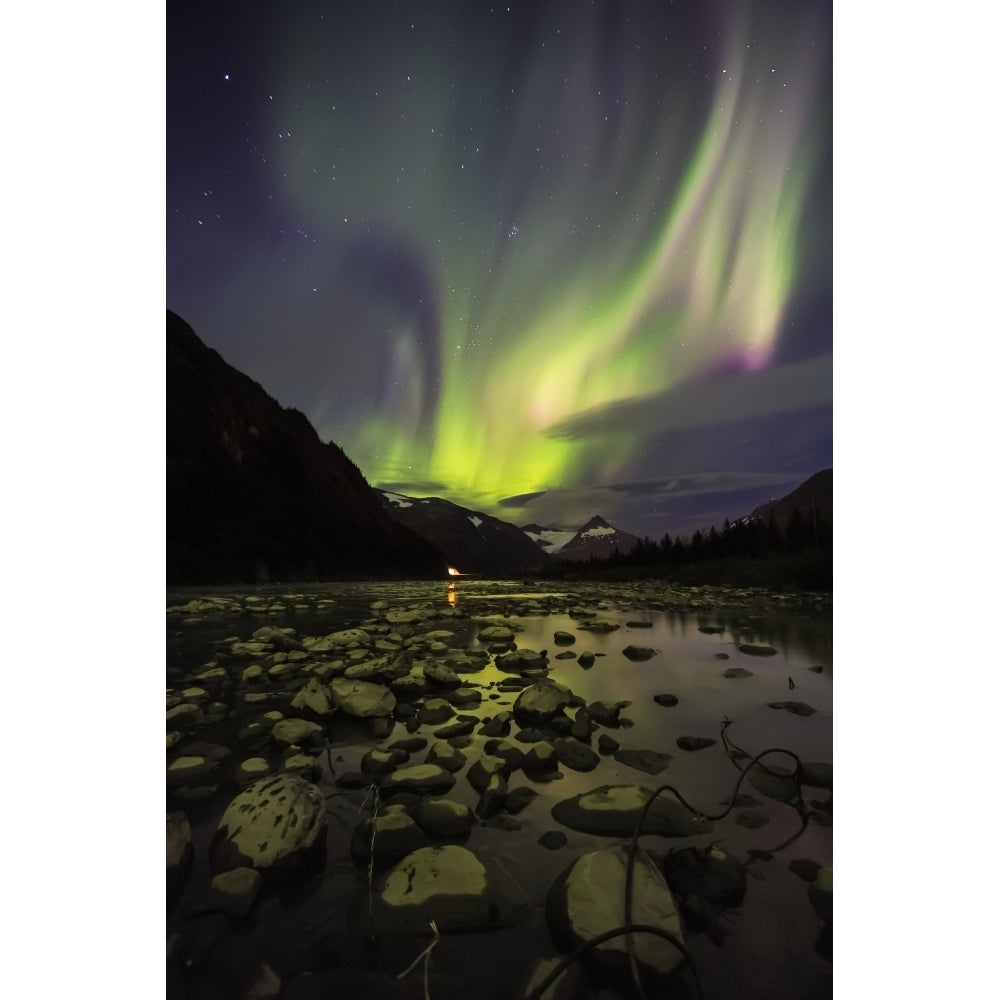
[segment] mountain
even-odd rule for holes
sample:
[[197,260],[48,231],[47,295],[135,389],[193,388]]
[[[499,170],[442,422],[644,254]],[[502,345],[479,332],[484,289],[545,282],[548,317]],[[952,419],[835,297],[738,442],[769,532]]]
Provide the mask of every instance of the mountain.
[[578,561],[589,559],[593,556],[602,560],[616,551],[626,555],[640,541],[639,537],[615,528],[599,515],[595,515],[557,552],[558,558]]
[[577,531],[573,530],[546,528],[536,524],[523,525],[521,530],[539,546],[548,553],[557,554],[563,547],[575,537]]
[[809,526],[817,522],[832,527],[833,517],[833,472],[832,468],[815,474],[783,498],[770,501],[758,507],[749,515],[749,519],[757,519],[767,522],[773,516],[775,523],[782,531],[786,530],[796,510],[803,521]]
[[186,322],[168,309],[166,345],[166,547],[167,581],[170,585],[371,578],[434,578],[447,576],[444,556],[431,545],[388,516],[356,465],[334,443],[323,444],[303,413],[280,405],[255,382],[226,363],[219,354],[205,345]]
[[548,561],[549,557],[518,527],[481,512],[475,512],[440,498],[415,498],[380,490],[375,490],[390,515],[445,553],[451,566],[463,573],[494,577],[517,574],[537,569]]

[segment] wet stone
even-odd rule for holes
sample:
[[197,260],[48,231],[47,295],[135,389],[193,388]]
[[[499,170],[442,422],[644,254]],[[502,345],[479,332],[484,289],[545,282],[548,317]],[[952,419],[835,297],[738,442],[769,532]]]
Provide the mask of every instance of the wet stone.
[[672,755],[646,749],[617,749],[613,755],[615,760],[625,765],[655,776],[667,768]]
[[715,739],[698,736],[683,735],[677,738],[676,744],[679,748],[686,751],[695,751],[707,748],[715,745],[717,741]]
[[538,839],[538,843],[542,846],[548,849],[553,850],[563,847],[567,842],[568,838],[564,832],[552,830],[544,832]]
[[651,648],[632,645],[628,645],[622,651],[624,656],[628,659],[634,661],[645,661],[650,659],[657,655],[657,651]]
[[752,672],[743,668],[735,667],[724,671],[723,676],[728,679],[741,679],[753,676]]
[[653,699],[655,703],[664,707],[675,707],[678,703],[678,699],[676,695],[665,693],[653,695]]

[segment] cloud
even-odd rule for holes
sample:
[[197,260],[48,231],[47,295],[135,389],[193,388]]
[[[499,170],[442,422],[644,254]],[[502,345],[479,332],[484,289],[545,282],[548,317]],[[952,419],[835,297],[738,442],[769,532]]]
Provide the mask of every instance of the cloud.
[[[717,472],[695,473],[553,490],[509,497],[499,501],[498,516],[506,520],[515,518],[515,523],[535,522],[551,528],[577,529],[595,514],[600,514],[618,527],[641,535],[651,530],[662,533],[654,524],[661,519],[681,517],[704,529],[711,523],[706,498],[730,495],[728,517],[742,516],[764,499],[784,495],[807,478],[802,472],[774,472]],[[651,516],[651,509],[659,513]]]
[[832,400],[832,355],[827,354],[809,360],[743,374],[723,374],[687,381],[666,392],[619,401],[572,416],[548,427],[543,433],[552,438],[575,440],[607,435],[643,435],[732,423],[812,408]]

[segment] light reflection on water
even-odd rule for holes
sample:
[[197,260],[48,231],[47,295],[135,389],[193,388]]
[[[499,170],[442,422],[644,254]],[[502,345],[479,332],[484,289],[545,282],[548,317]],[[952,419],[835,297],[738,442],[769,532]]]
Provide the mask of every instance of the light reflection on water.
[[[704,812],[720,812],[740,774],[719,743],[702,751],[686,752],[675,746],[678,735],[706,736],[718,740],[723,718],[732,721],[726,736],[751,755],[776,746],[792,751],[804,761],[832,762],[832,650],[829,621],[755,610],[666,610],[613,588],[577,585],[565,592],[532,590],[476,579],[450,583],[382,583],[289,588],[211,589],[212,596],[261,596],[258,607],[281,610],[228,614],[186,623],[171,615],[167,631],[167,665],[177,676],[212,660],[213,641],[234,635],[244,640],[262,624],[294,627],[299,635],[322,635],[372,619],[371,603],[382,600],[394,607],[429,604],[464,617],[435,619],[428,628],[455,630],[471,648],[483,648],[475,637],[484,622],[512,625],[518,647],[548,652],[550,677],[587,701],[630,701],[622,713],[632,726],[595,732],[611,734],[624,748],[655,750],[673,755],[667,770],[651,776],[604,756],[596,770],[585,774],[562,767],[560,780],[538,783],[515,771],[509,786],[530,785],[539,795],[518,817],[519,832],[475,825],[465,846],[501,863],[533,901],[536,913],[523,926],[501,935],[527,956],[537,954],[537,938],[545,935],[543,909],[548,885],[574,857],[611,841],[567,830],[568,844],[553,852],[536,843],[542,832],[559,828],[549,812],[555,802],[605,784],[634,783],[652,789],[669,782]],[[820,925],[806,898],[806,885],[786,868],[792,858],[808,858],[832,866],[832,829],[811,822],[803,835],[771,861],[756,865],[743,909],[724,920],[730,933],[721,949],[699,934],[689,940],[708,997],[783,998],[823,995],[830,965],[813,948]],[[736,810],[695,843],[715,842],[742,859],[750,848],[773,848],[795,832],[800,823],[793,808],[764,798],[746,783],[740,790],[764,801],[754,811],[767,816],[767,825],[753,831],[735,822]],[[359,820],[357,801],[330,799],[329,864],[341,864],[349,855],[350,833]],[[361,756],[374,744],[361,727],[341,728],[338,721],[331,758],[337,774],[360,769]],[[480,672],[462,675],[464,684],[486,688],[481,706],[457,710],[484,718],[513,707],[517,692],[488,698],[496,683],[510,676],[490,665]],[[209,841],[228,799],[190,810],[201,872]],[[621,624],[605,635],[581,630],[585,620],[568,613],[583,602],[600,617]],[[479,797],[461,771],[448,797],[474,807]],[[806,717],[768,707],[768,702],[803,701],[817,711]],[[769,657],[748,655],[737,648],[747,643],[771,643],[779,652]],[[621,651],[630,644],[657,650],[652,659],[633,663]],[[575,659],[555,659],[563,651],[597,653],[593,667],[584,670]],[[661,851],[690,842],[648,838],[644,846]],[[475,735],[464,752],[472,763],[487,740]],[[653,694],[676,694],[679,704],[669,709],[654,703]],[[557,630],[577,636],[573,646],[557,646],[552,639]],[[325,791],[334,789],[325,754],[319,755]],[[728,679],[723,673],[733,666],[753,672],[751,677]],[[190,600],[195,591],[168,594],[168,605]],[[400,724],[382,745],[410,736]],[[806,798],[825,799],[828,792],[806,789]],[[418,733],[434,743],[433,727],[425,726]],[[723,632],[705,633],[698,628],[722,626]],[[649,623],[649,627],[627,627],[627,621]],[[426,751],[418,751],[411,762],[420,763]]]

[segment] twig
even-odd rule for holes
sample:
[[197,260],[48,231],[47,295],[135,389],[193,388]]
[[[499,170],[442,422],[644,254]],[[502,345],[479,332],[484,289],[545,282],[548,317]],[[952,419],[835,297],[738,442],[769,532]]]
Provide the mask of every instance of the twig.
[[430,944],[421,952],[405,970],[397,975],[397,979],[402,979],[424,958],[424,994],[425,1000],[430,1000],[429,989],[429,975],[430,959],[431,953],[440,940],[440,935],[435,923],[432,919],[429,923],[434,935],[434,937]]

